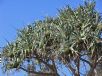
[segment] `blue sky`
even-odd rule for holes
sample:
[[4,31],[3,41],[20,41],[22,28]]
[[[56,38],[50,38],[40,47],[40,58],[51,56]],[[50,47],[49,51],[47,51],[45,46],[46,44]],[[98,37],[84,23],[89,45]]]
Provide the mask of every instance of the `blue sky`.
[[[66,5],[68,4],[72,6],[71,7],[75,8],[79,4],[83,3],[83,0],[0,0],[0,47],[4,46],[6,44],[6,40],[11,41],[15,39],[16,37],[16,29],[22,28],[23,27],[27,25],[28,24],[32,23],[36,20],[39,20],[44,19],[45,16],[56,16],[58,12],[57,13],[57,9],[62,8]],[[96,2],[96,9],[100,12],[102,12],[102,0],[96,0],[97,4]],[[24,73],[23,75],[20,71],[17,75],[15,74],[9,76],[24,76]],[[0,76],[7,76],[3,74],[0,68]]]

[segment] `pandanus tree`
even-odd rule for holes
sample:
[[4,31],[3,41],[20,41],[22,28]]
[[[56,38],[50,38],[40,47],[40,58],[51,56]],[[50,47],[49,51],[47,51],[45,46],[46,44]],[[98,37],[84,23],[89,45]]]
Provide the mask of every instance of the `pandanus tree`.
[[[16,40],[12,42],[8,42],[6,46],[3,48],[2,53],[3,65],[3,69],[6,73],[7,70],[15,69],[21,69],[25,71],[31,75],[32,76],[34,75],[39,76],[63,76],[61,75],[70,76],[66,73],[67,74],[63,74],[63,71],[59,71],[62,67],[59,66],[66,66],[63,68],[67,68],[67,71],[69,71],[75,76],[83,76],[81,75],[88,76],[101,76],[102,74],[101,70],[102,64],[102,43],[101,34],[100,36],[102,29],[102,21],[100,13],[95,10],[95,3],[94,1],[90,2],[87,2],[85,1],[84,5],[80,5],[78,8],[72,9],[71,7],[67,6],[63,9],[58,10],[59,12],[58,16],[53,18],[54,17],[47,17],[43,20],[40,20],[33,23],[22,29],[18,30],[17,36]],[[88,68],[84,72],[81,70],[81,66]],[[85,65],[83,64],[81,63],[85,63]]]

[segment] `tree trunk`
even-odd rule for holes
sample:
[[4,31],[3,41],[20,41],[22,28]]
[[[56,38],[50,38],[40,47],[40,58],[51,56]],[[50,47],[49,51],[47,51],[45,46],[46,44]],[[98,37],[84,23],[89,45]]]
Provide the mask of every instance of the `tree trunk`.
[[98,76],[102,76],[102,64],[98,64],[100,65],[97,65],[96,69],[97,75]]

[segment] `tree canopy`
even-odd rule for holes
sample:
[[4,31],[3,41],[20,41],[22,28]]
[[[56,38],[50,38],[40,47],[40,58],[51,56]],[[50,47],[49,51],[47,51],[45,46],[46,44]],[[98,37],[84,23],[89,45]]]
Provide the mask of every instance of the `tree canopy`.
[[[57,11],[59,12],[57,17],[47,17],[43,20],[40,20],[28,25],[22,29],[19,29],[17,33],[17,37],[16,40],[7,43],[7,45],[3,48],[2,52],[3,64],[3,69],[6,73],[7,70],[15,69],[13,68],[20,69],[21,69],[29,73],[35,74],[37,76],[60,76],[59,68],[62,68],[58,66],[61,65],[63,65],[68,69],[71,71],[72,75],[77,76],[83,75],[84,76],[96,76],[96,74],[95,69],[97,72],[97,68],[100,69],[99,66],[102,68],[102,61],[101,63],[102,57],[102,39],[100,34],[102,33],[102,20],[101,15],[95,8],[96,3],[94,1],[90,2],[85,1],[84,4],[85,5],[80,5],[79,7],[75,8],[74,9],[69,6],[67,6],[64,8]],[[80,68],[82,62],[86,64],[89,68],[82,74]],[[63,76],[65,75],[62,72]]]

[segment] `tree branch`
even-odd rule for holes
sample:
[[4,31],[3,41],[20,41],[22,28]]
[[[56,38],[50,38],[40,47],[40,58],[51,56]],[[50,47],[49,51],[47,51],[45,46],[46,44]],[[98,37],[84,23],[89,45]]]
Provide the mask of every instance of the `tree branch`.
[[75,70],[76,71],[69,63],[67,66],[72,73],[75,74]]
[[57,72],[57,68],[56,67],[55,62],[56,61],[52,60],[53,67],[56,75],[59,76]]
[[95,74],[95,71],[94,71],[99,61],[100,61],[102,57],[102,55],[99,59],[96,53],[94,57],[94,62],[92,63],[92,67],[91,67],[89,72],[87,76],[95,76],[96,72]]
[[84,62],[85,62],[90,65],[91,68],[92,66],[92,64],[88,61],[80,57],[80,60]]
[[100,57],[99,57],[96,63],[98,64],[102,58],[102,56]]
[[34,54],[36,55],[31,57],[34,58],[38,60],[38,61],[44,63],[48,68],[49,66],[49,68],[53,73],[54,71],[54,70],[52,66],[52,65],[49,64],[43,60],[42,59],[44,58],[39,57],[35,52]]
[[25,72],[29,72],[34,74],[43,75],[47,75],[54,76],[56,74],[54,73],[42,72],[31,71],[26,69],[22,67],[19,68],[25,71]]

